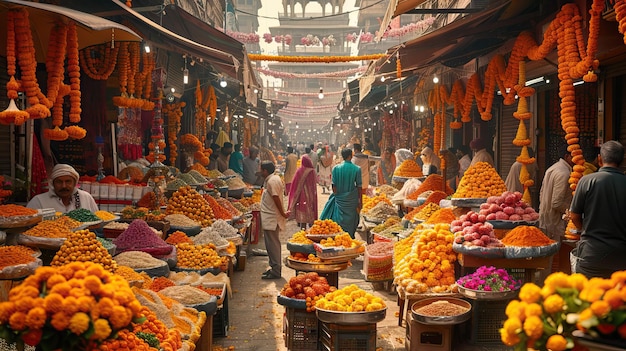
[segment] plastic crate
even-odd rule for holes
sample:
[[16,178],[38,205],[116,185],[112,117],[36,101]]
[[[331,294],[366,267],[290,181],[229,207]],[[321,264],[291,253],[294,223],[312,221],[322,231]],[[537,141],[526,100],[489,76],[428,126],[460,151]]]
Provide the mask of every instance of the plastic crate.
[[225,293],[224,300],[221,306],[218,306],[217,312],[213,317],[213,337],[226,337],[228,333],[229,324],[228,303],[228,294]]
[[376,324],[374,323],[359,325],[341,325],[329,323],[321,323],[321,333],[320,338],[321,350],[326,351],[376,351]]
[[290,307],[286,307],[284,322],[285,346],[290,350],[300,350],[304,351],[313,350],[319,350],[319,336],[320,324],[315,312],[307,312],[304,310]]
[[489,301],[473,300],[472,302],[471,343],[477,344],[490,343],[496,343],[501,344],[501,337],[499,331],[506,319],[505,308],[511,300],[493,301]]

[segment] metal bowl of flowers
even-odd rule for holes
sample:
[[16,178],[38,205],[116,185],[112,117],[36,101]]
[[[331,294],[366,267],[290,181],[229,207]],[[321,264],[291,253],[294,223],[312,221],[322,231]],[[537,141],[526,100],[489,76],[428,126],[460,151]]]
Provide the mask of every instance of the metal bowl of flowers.
[[505,300],[517,297],[521,285],[521,281],[512,276],[506,269],[496,268],[492,266],[480,266],[475,272],[462,277],[457,282],[459,293],[470,299],[479,300]]

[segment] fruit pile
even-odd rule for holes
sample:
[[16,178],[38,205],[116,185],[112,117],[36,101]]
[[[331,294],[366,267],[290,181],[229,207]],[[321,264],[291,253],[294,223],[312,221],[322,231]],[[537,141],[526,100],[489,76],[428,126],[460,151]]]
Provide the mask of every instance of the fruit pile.
[[393,175],[400,177],[419,177],[423,176],[422,170],[420,166],[412,159],[407,159],[401,163],[399,167],[396,168]]
[[175,191],[171,198],[169,200],[166,209],[166,214],[183,214],[192,219],[200,223],[202,227],[206,227],[212,225],[213,212],[207,201],[195,190],[188,186],[184,186]]
[[538,220],[539,215],[535,210],[522,200],[522,194],[519,192],[513,192],[507,191],[499,196],[492,196],[487,198],[487,202],[480,205],[479,215],[486,215],[486,220],[502,220],[519,221],[521,220],[529,222]]
[[309,230],[308,234],[319,235],[329,235],[337,233],[341,233],[345,231],[337,223],[330,219],[321,220],[319,219],[314,221],[313,226]]
[[454,198],[487,198],[491,196],[498,196],[507,190],[503,180],[493,167],[488,162],[478,162],[467,169],[459,184],[459,185],[456,191],[452,196]]
[[288,256],[290,259],[305,262],[318,262],[316,263],[322,262],[320,258],[313,254],[309,254],[301,252],[293,252]]
[[315,307],[320,309],[344,312],[361,312],[365,311],[369,312],[381,310],[387,307],[382,299],[364,291],[354,284],[352,284],[342,289],[336,290],[328,293],[322,298],[317,301]]
[[405,289],[409,294],[431,292],[436,293],[447,292],[451,290],[451,286],[455,283],[454,262],[458,259],[451,247],[454,240],[454,235],[450,230],[450,224],[436,224],[434,228],[417,230],[410,236],[418,236],[416,245],[412,245],[407,254],[397,260],[394,268],[395,284]]
[[310,307],[308,302],[317,301],[322,296],[337,289],[334,287],[330,286],[326,278],[320,276],[315,272],[308,272],[310,273],[300,274],[291,278],[283,287],[279,293],[285,297],[303,300],[307,300],[307,312],[310,312],[314,310],[314,302]]
[[185,243],[176,245],[177,251],[177,267],[185,269],[201,269],[223,267],[228,265],[229,257],[226,256],[220,257],[215,249],[213,245],[196,245]]
[[455,233],[455,243],[467,246],[496,247],[503,247],[503,245],[494,233],[493,226],[491,223],[486,222],[486,216],[483,214],[479,214],[473,211],[467,213],[460,216],[458,220],[451,221],[451,231]]
[[362,213],[366,213],[368,212],[375,206],[380,202],[384,202],[392,206],[394,206],[389,198],[387,198],[386,194],[383,193],[370,198],[364,195],[362,199],[362,207],[361,211]]
[[301,230],[293,234],[291,238],[288,240],[290,243],[297,244],[313,244],[313,241],[306,237],[306,232]]
[[97,239],[95,233],[88,230],[78,230],[80,231],[71,232],[60,248],[49,265],[54,266],[61,266],[73,262],[91,262],[101,264],[108,272],[116,272],[117,264],[104,246]]

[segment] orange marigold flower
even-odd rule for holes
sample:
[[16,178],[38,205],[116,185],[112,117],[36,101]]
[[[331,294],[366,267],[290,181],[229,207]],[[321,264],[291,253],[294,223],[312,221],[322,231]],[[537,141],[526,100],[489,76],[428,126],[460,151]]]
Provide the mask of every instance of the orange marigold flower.
[[112,299],[107,297],[102,297],[98,302],[98,307],[100,311],[100,316],[105,317],[109,317],[112,315],[115,304]]
[[563,311],[564,303],[564,302],[563,298],[559,295],[555,294],[555,295],[548,296],[544,301],[543,304],[545,311],[550,314],[559,312]]
[[23,296],[23,297],[16,300],[15,303],[15,307],[17,311],[26,313],[33,307],[33,303],[34,299],[31,297],[27,296]]
[[503,328],[506,332],[507,334],[511,335],[515,335],[521,331],[522,325],[522,321],[515,317],[507,319],[504,323]]
[[96,277],[101,279],[109,276],[108,272],[106,273],[105,274],[105,269],[99,264],[91,264],[86,270],[87,275],[92,275]]
[[25,329],[27,325],[26,324],[26,317],[27,317],[26,313],[22,312],[15,312],[10,316],[9,321],[9,325],[12,330],[16,331],[20,331]]
[[522,286],[520,290],[519,295],[520,300],[521,300],[527,303],[534,303],[538,301],[541,296],[541,288],[536,285],[532,283],[527,283]]
[[54,293],[60,294],[63,298],[69,296],[69,293],[72,288],[70,284],[67,282],[63,282],[65,283],[60,283],[55,285],[50,291],[51,294]]
[[46,321],[47,316],[46,314],[46,310],[40,307],[36,307],[27,312],[26,322],[30,329],[39,329],[43,327]]
[[583,290],[588,281],[588,279],[583,274],[579,273],[575,273],[569,276],[569,285],[573,288],[577,289],[579,291]]
[[63,305],[64,301],[63,296],[57,293],[49,293],[44,299],[44,306],[45,310],[51,313],[54,313],[59,312],[63,310]]
[[89,312],[96,302],[95,301],[93,297],[89,296],[81,296],[76,299],[76,301],[77,309],[82,312]]
[[47,279],[46,284],[47,288],[50,289],[56,285],[60,283],[63,283],[67,281],[65,277],[63,275],[59,274],[53,274]]
[[607,303],[612,307],[610,308],[615,309],[623,305],[623,302],[622,297],[619,291],[615,289],[611,289],[606,291],[603,297],[603,300],[607,301]]
[[611,307],[610,305],[607,301],[603,300],[599,300],[593,302],[590,307],[593,313],[597,316],[601,318],[605,316],[611,311]]
[[114,329],[120,329],[124,327],[129,324],[130,320],[132,317],[127,315],[127,312],[125,308],[121,306],[114,306],[113,308],[113,312],[109,318],[110,318],[110,322]]
[[90,320],[89,316],[85,313],[81,312],[76,313],[70,318],[69,329],[73,333],[79,335],[83,333],[89,328]]
[[531,316],[526,319],[523,324],[523,329],[527,336],[531,339],[538,339],[543,333],[543,323],[540,317],[536,316]]
[[84,287],[91,291],[92,294],[98,294],[102,286],[102,282],[101,282],[100,278],[94,275],[88,275],[84,280],[84,284],[83,282]]
[[5,324],[8,320],[11,314],[15,312],[15,306],[13,302],[5,301],[4,302],[0,302],[0,324]]
[[541,315],[543,311],[542,306],[537,303],[531,303],[526,306],[525,313],[526,316],[541,316]]
[[74,296],[69,296],[63,300],[63,310],[66,314],[71,315],[72,315],[78,312],[78,307],[77,300]]
[[567,341],[562,335],[556,334],[555,335],[551,335],[548,339],[546,344],[546,348],[549,350],[556,351],[563,351],[567,349]]

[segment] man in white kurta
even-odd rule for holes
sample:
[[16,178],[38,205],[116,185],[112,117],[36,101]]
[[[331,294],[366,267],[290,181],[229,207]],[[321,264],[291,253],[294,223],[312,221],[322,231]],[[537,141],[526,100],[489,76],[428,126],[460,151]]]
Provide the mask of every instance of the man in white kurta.
[[264,239],[269,261],[270,268],[262,275],[262,279],[277,279],[281,278],[282,271],[281,254],[280,231],[285,229],[287,214],[284,209],[283,204],[284,185],[281,179],[275,172],[275,165],[270,161],[264,161],[261,165],[261,174],[265,179],[263,185],[264,189],[262,193],[260,206],[261,224],[264,234]]
[[34,197],[28,202],[27,207],[35,209],[41,209],[52,208],[57,212],[66,213],[79,208],[89,209],[92,213],[98,211],[98,207],[90,193],[79,189],[76,186],[79,178],[79,174],[72,166],[65,164],[57,164],[53,169],[49,178],[49,191],[38,195]]
[[482,139],[474,139],[470,144],[470,148],[474,151],[474,155],[470,164],[471,166],[479,162],[485,162],[489,163],[493,168],[494,164],[494,161],[491,155],[486,149],[485,145]]

